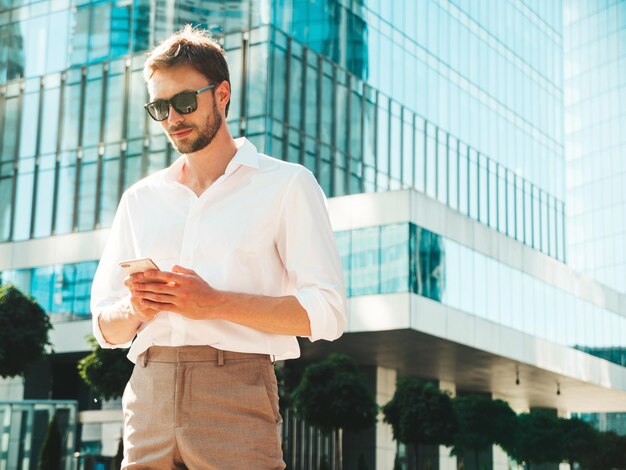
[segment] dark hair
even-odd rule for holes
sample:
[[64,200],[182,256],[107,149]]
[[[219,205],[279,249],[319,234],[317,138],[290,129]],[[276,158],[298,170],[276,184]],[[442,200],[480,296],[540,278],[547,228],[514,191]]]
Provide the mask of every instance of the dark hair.
[[[165,40],[150,52],[144,66],[143,74],[147,83],[156,70],[184,65],[189,65],[206,77],[211,84],[218,84],[226,80],[230,84],[230,75],[223,48],[211,37],[207,31],[196,28],[187,23],[182,29]],[[225,113],[227,117],[230,104],[230,99],[226,106]]]

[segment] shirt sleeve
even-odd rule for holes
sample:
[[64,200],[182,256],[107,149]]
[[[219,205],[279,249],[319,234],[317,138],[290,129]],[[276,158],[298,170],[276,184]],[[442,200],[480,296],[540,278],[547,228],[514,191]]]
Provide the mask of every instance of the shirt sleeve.
[[331,341],[341,337],[346,323],[346,302],[343,272],[334,236],[328,215],[325,196],[312,173],[304,167],[292,180],[284,196],[279,235],[277,247],[291,283],[296,286],[297,292],[295,296],[307,313],[310,321],[311,332],[310,341],[322,339]]
[[135,258],[135,253],[126,196],[125,194],[120,202],[101,258],[93,280],[91,295],[91,305],[93,334],[102,348],[108,349],[115,348],[129,348],[132,342],[121,344],[111,344],[106,341],[99,326],[98,319],[103,312],[112,310],[121,312],[130,310],[130,295],[123,283],[126,277],[125,273],[119,266],[119,261]]

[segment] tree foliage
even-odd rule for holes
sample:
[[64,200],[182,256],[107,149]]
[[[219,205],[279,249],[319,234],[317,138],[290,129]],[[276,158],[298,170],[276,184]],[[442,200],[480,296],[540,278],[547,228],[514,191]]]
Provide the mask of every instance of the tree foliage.
[[621,470],[626,470],[626,436],[620,436],[612,432],[602,432],[598,434],[597,442],[597,446],[594,452],[581,460],[582,468],[590,470],[612,470],[616,469]]
[[6,378],[24,374],[28,366],[45,355],[47,347],[51,344],[48,337],[49,331],[52,327],[47,313],[31,298],[24,295],[13,285],[0,286],[0,377]]
[[[597,431],[588,423],[576,418],[570,419],[560,419],[559,424],[563,446],[563,455],[566,461],[571,464],[575,463],[584,464],[590,463],[589,456],[595,456],[599,445],[600,433]],[[586,469],[590,465],[584,465]]]
[[470,451],[478,452],[489,449],[494,443],[505,449],[511,448],[516,434],[516,414],[507,403],[501,400],[494,400],[487,396],[481,395],[468,395],[457,397],[453,400],[453,406],[458,422],[458,431],[455,437],[453,447],[453,454],[461,456]]
[[457,431],[457,421],[450,396],[431,383],[425,383],[414,377],[403,377],[398,379],[395,393],[391,401],[383,407],[384,421],[391,425],[395,439],[406,444],[441,445],[450,446],[454,441],[454,437]]
[[535,464],[562,462],[566,458],[559,420],[557,416],[549,410],[537,409],[517,416],[517,430],[514,444],[507,450],[510,456],[520,463]]
[[318,427],[324,432],[340,429],[352,431],[359,431],[375,424],[377,411],[377,406],[368,387],[366,378],[359,370],[357,365],[349,356],[341,354],[331,354],[324,360],[310,364],[306,367],[301,378],[300,382],[293,392],[294,405],[299,415],[311,424]]
[[102,349],[99,345],[94,337],[90,336],[88,340],[93,351],[78,362],[78,371],[83,380],[93,388],[97,394],[106,399],[120,398],[132,373],[133,365],[126,357],[127,350],[123,349]]

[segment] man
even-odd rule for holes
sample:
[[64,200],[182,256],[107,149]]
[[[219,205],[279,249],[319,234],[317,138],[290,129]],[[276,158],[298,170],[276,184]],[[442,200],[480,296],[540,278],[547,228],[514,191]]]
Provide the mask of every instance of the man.
[[[145,110],[157,121],[181,156],[174,164],[136,183],[122,196],[92,288],[93,332],[103,348],[130,347],[129,357],[136,365],[122,400],[125,419],[123,469],[284,469],[278,427],[281,422],[273,360],[299,357],[300,350],[295,336],[332,340],[341,336],[345,323],[345,297],[341,266],[325,206],[325,198],[313,175],[306,168],[263,155],[245,138],[234,140],[225,124],[231,93],[228,68],[221,47],[202,32],[187,26],[151,51],[144,68],[150,99]],[[159,269],[126,276],[118,263],[133,258],[152,258]]]

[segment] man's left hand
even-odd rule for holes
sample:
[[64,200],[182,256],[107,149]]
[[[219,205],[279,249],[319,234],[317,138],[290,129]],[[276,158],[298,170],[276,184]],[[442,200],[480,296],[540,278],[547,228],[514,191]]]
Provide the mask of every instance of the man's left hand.
[[132,286],[133,294],[141,298],[140,302],[142,306],[162,310],[171,311],[192,319],[207,319],[216,318],[212,313],[220,303],[220,291],[213,288],[194,271],[175,264],[171,272],[150,270],[143,273],[143,278],[164,282],[135,282]]

